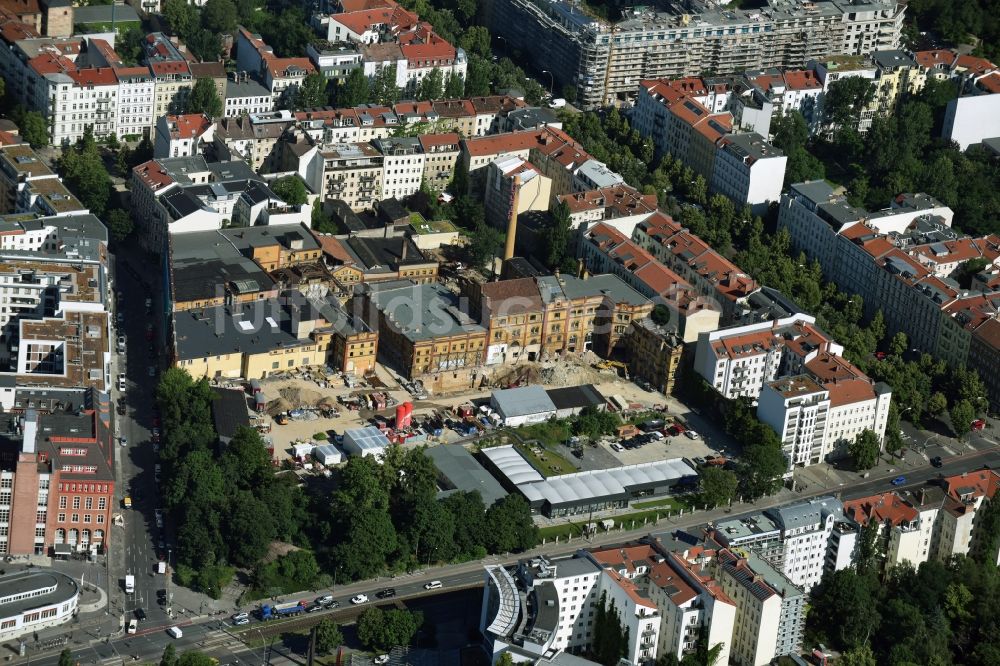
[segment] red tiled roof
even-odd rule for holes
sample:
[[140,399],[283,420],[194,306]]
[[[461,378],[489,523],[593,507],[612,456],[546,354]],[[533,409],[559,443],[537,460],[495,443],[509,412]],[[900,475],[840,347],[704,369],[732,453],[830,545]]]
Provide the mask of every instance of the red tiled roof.
[[992,71],[996,71],[997,67],[991,62],[985,59],[969,55],[961,55],[955,60],[954,67],[966,70],[974,76],[980,76]]
[[314,234],[319,242],[324,253],[344,265],[354,265],[354,260],[350,253],[344,248],[340,240],[333,236]]
[[155,192],[173,183],[173,179],[165,173],[160,164],[155,160],[151,160],[133,168],[133,173],[148,186],[151,190]]
[[155,75],[182,74],[190,74],[189,64],[185,61],[158,61],[150,64],[150,68]]
[[382,7],[392,7],[397,4],[391,0],[340,0],[340,7],[343,12],[347,13],[374,9]]
[[641,606],[649,608],[656,609],[656,605],[647,596],[640,592],[635,583],[614,571],[609,569],[605,569],[605,573],[615,581],[637,606]]
[[378,26],[384,25],[395,31],[406,29],[416,26],[419,22],[419,16],[398,6],[387,6],[335,14],[331,16],[331,20],[335,21],[356,34],[362,34]]
[[112,68],[109,67],[105,68],[92,68],[78,69],[67,73],[79,86],[100,86],[117,85],[118,80]]
[[880,494],[844,501],[843,506],[844,514],[862,526],[873,520],[880,525],[887,522],[893,526],[908,525],[919,518],[919,511],[892,491]]
[[788,70],[783,73],[783,77],[786,85],[790,90],[801,90],[822,89],[822,84],[813,70]]
[[308,58],[284,58],[264,57],[272,77],[281,77],[285,75],[290,68],[297,67],[305,71],[307,75],[315,72],[315,68],[312,63]]
[[456,133],[442,133],[440,134],[425,134],[418,137],[420,143],[425,152],[430,148],[445,146],[453,146],[457,151],[462,137]]
[[985,91],[992,94],[1000,94],[1000,73],[994,73],[985,77],[984,77],[977,82],[978,86]]
[[918,51],[913,54],[915,60],[919,66],[925,69],[929,69],[935,67],[950,68],[955,61],[957,56],[954,51],[946,49],[934,49],[932,50]]
[[993,498],[1000,483],[1000,473],[994,470],[978,470],[973,472],[967,472],[962,474],[944,478],[942,484],[947,494],[955,500],[962,501],[966,498]]
[[8,20],[3,22],[0,28],[0,35],[7,43],[12,45],[18,41],[24,39],[37,38],[40,36],[33,26],[27,24],[16,20]]
[[186,114],[182,115],[167,115],[166,119],[172,139],[188,139],[193,138],[202,134],[213,125],[212,120],[204,114]]
[[11,132],[5,131],[0,131],[0,146],[13,145],[23,143],[23,140],[17,135]]

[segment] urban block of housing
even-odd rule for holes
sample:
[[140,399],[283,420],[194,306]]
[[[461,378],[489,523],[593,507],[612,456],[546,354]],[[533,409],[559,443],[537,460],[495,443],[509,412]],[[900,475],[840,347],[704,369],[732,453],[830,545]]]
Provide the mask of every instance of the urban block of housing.
[[725,519],[694,529],[652,534],[639,540],[618,545],[581,549],[571,556],[526,558],[512,566],[486,565],[480,627],[494,658],[508,652],[516,663],[592,664],[578,655],[594,647],[599,604],[616,612],[627,639],[624,660],[633,664],[671,655],[679,660],[696,651],[699,640],[720,651],[717,662],[749,666],[764,666],[782,657],[801,659],[808,594],[825,573],[844,569],[854,564],[863,530],[873,522],[886,546],[884,567],[913,566],[967,554],[982,534],[974,529],[976,514],[996,496],[1000,475],[994,470],[982,470],[941,478],[936,485],[905,493],[890,492],[843,501],[827,495]]

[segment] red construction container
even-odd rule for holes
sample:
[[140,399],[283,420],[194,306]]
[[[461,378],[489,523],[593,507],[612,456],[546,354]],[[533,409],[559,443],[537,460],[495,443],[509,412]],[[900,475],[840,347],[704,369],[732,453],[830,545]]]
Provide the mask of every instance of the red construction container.
[[395,425],[396,429],[401,429],[405,427],[407,422],[408,422],[406,404],[400,404],[396,406],[395,415]]

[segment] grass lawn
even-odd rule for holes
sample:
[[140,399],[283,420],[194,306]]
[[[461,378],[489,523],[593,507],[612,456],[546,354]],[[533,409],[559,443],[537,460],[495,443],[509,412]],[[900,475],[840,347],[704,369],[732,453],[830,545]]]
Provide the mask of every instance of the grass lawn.
[[517,444],[516,449],[547,477],[573,473],[577,472],[577,469],[570,461],[546,447],[545,452],[540,455],[544,456],[544,460],[533,450],[528,446]]
[[659,508],[663,510],[677,511],[681,509],[690,509],[689,503],[683,498],[668,498],[662,497],[657,499],[643,502],[637,502],[632,505],[634,509],[646,509]]
[[[675,506],[663,506],[657,509],[638,511],[614,517],[615,527],[621,527],[625,529],[631,529],[641,527],[645,519],[647,525],[651,525],[660,517],[666,516],[668,510],[674,512],[683,505],[675,503]],[[552,540],[558,537],[562,540],[568,536],[578,537],[583,535],[583,531],[587,521],[585,519],[579,522],[573,522],[540,528],[539,534],[542,539]],[[599,524],[604,518],[595,518],[592,522]],[[644,505],[635,505],[641,507]]]
[[519,427],[515,431],[520,438],[525,441],[532,440],[537,440],[548,448],[565,443],[572,435],[569,425],[565,422],[561,421],[547,421],[545,422]]

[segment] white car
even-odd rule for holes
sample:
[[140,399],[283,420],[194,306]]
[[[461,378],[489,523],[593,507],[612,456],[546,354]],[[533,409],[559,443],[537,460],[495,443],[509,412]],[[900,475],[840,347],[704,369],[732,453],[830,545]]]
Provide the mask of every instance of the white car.
[[369,602],[369,597],[364,594],[358,594],[350,599],[351,603],[357,605],[363,604]]
[[249,614],[245,612],[241,612],[231,616],[231,618],[234,622],[240,620],[249,619]]
[[686,430],[684,434],[690,439],[695,440],[700,438],[700,436],[696,431],[692,430]]
[[155,521],[158,528],[163,528],[163,514],[162,509],[158,508],[154,510]]
[[128,624],[127,631],[128,634],[135,634],[137,631],[137,624],[138,624],[136,619],[131,619]]
[[441,589],[444,586],[440,580],[434,580],[429,582],[424,585],[424,589],[427,590]]
[[126,351],[126,339],[124,335],[119,335],[117,341],[117,348],[120,353]]
[[388,664],[390,660],[390,656],[387,654],[382,654],[373,658],[373,663],[377,665],[381,665]]
[[624,449],[620,444],[616,443],[612,443],[611,445],[611,449],[617,452],[620,452],[624,450]]
[[125,373],[120,373],[118,376],[118,390],[121,392],[125,392],[127,387],[126,384],[126,377]]

